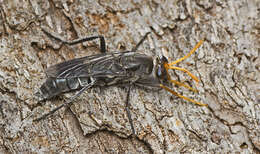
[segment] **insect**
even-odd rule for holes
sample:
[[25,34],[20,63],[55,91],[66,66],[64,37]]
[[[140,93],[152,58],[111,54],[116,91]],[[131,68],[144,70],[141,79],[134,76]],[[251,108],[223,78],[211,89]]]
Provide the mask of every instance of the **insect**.
[[88,37],[71,41],[66,41],[50,33],[43,29],[46,34],[66,44],[72,45],[86,41],[92,41],[90,40],[100,39],[100,47],[101,53],[99,54],[74,59],[57,64],[48,68],[46,71],[48,78],[35,95],[41,100],[45,100],[59,95],[62,93],[78,90],[78,92],[63,104],[50,111],[50,112],[34,120],[35,121],[40,121],[60,109],[66,106],[70,106],[74,102],[73,100],[89,88],[97,86],[107,86],[120,84],[128,85],[128,88],[126,102],[126,110],[133,134],[135,134],[135,130],[133,125],[129,107],[130,105],[129,100],[130,90],[133,85],[145,87],[149,87],[153,89],[165,89],[174,95],[184,99],[185,100],[202,106],[206,105],[184,96],[177,93],[165,85],[168,82],[184,87],[196,92],[196,90],[189,86],[176,80],[172,80],[168,72],[171,69],[179,70],[186,73],[197,82],[200,80],[187,70],[183,68],[172,66],[190,57],[203,42],[202,40],[185,56],[171,63],[169,63],[166,57],[162,56],[156,58],[155,63],[152,57],[136,52],[138,48],[145,40],[148,36],[149,32],[142,38],[132,50],[123,52],[114,52],[108,53],[106,50],[105,40],[103,36],[98,36]]

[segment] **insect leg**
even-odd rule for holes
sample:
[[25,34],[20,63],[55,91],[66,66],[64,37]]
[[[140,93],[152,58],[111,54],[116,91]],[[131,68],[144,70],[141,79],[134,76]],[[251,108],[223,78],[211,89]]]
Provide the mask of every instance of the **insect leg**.
[[94,36],[90,37],[85,37],[77,39],[70,41],[68,41],[62,38],[63,37],[56,36],[53,34],[47,31],[46,29],[42,28],[43,32],[49,36],[54,38],[55,39],[60,41],[65,44],[72,45],[73,45],[87,41],[95,40],[96,39],[100,39],[100,49],[102,53],[105,53],[106,51],[106,46],[104,37],[101,35]]
[[66,106],[69,106],[73,104],[74,102],[73,100],[77,97],[81,95],[84,91],[93,86],[96,82],[96,80],[93,80],[92,82],[81,89],[73,96],[68,100],[68,101],[52,110],[46,114],[45,114],[42,116],[38,118],[33,120],[35,122],[39,121],[43,119],[44,119],[50,115],[51,115],[57,111],[58,110]]
[[147,32],[145,35],[137,44],[131,51],[134,52],[138,49],[139,46],[143,43],[146,38],[147,38],[148,34],[150,34],[150,32]]
[[126,107],[125,107],[129,121],[129,122],[131,126],[133,136],[134,134],[135,136],[135,130],[133,124],[132,117],[131,119],[131,114],[129,109],[130,105],[129,98],[131,89],[131,85],[129,85],[127,95],[126,102],[125,103]]

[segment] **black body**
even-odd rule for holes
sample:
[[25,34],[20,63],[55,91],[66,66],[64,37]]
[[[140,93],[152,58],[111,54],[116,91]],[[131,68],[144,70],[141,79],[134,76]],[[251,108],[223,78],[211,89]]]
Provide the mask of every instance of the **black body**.
[[54,65],[47,69],[46,73],[48,77],[45,83],[41,86],[40,90],[36,95],[41,99],[49,99],[62,93],[80,89],[90,84],[94,79],[96,82],[94,86],[108,86],[118,84],[132,84],[159,89],[160,80],[157,75],[159,70],[160,71],[162,67],[158,68],[154,67],[153,60],[152,58],[146,55],[130,51],[127,52],[105,53],[74,59],[58,64]]
[[74,59],[57,64],[48,68],[46,72],[48,78],[35,95],[38,97],[38,100],[46,100],[65,92],[69,92],[74,90],[78,90],[78,92],[63,104],[50,111],[50,112],[33,121],[39,121],[54,113],[62,107],[71,105],[74,99],[84,92],[86,90],[94,86],[125,85],[129,85],[126,101],[126,109],[133,135],[135,132],[133,125],[129,108],[130,105],[129,100],[131,85],[136,85],[148,88],[157,89],[157,90],[164,89],[181,98],[199,105],[206,105],[181,95],[175,92],[166,86],[163,85],[163,82],[170,82],[187,88],[194,91],[194,89],[182,83],[171,79],[168,73],[168,69],[177,69],[185,72],[194,79],[198,81],[198,79],[185,69],[171,66],[187,58],[203,43],[202,39],[189,54],[174,62],[169,64],[167,59],[163,56],[154,60],[153,58],[144,54],[137,53],[136,51],[146,38],[149,32],[143,37],[131,51],[121,52],[117,52],[107,53],[106,48],[105,41],[103,36],[98,36],[88,37],[71,41],[66,41],[59,37],[55,36],[47,31],[42,29],[46,34],[65,44],[72,45],[79,43],[96,39],[100,39],[100,44],[101,54],[98,54]]
[[104,36],[98,36],[88,37],[71,41],[67,41],[50,33],[44,29],[42,29],[46,34],[66,44],[73,45],[79,43],[96,39],[100,39],[100,46],[101,54],[93,55],[70,60],[50,67],[46,71],[48,78],[35,95],[40,101],[54,97],[62,93],[74,90],[80,90],[66,102],[33,121],[40,121],[63,107],[73,104],[73,100],[89,88],[96,86],[107,86],[119,84],[129,84],[126,101],[126,108],[127,114],[132,130],[132,134],[135,135],[135,131],[132,120],[129,108],[130,105],[129,100],[131,85],[138,85],[160,89],[160,82],[167,78],[166,71],[163,63],[167,61],[166,57],[158,58],[157,62],[154,66],[153,58],[146,55],[135,52],[145,39],[150,32],[146,33],[145,35],[131,51],[107,53]]

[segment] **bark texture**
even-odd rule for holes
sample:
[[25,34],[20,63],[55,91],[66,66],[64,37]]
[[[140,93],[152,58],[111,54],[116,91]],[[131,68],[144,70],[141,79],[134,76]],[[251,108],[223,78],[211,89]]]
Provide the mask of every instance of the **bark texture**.
[[[103,0],[96,1],[92,0],[0,0],[0,131],[0,153],[40,152],[65,153],[71,152],[76,153],[237,153],[260,153],[260,148],[260,13],[260,4],[259,0],[138,0],[107,1]],[[72,40],[86,36],[105,35],[108,52],[131,50],[147,31],[152,32],[138,51],[155,57],[161,54],[165,55],[169,61],[173,61],[187,54],[196,44],[199,40],[204,39],[204,43],[193,56],[178,65],[189,70],[199,78],[200,82],[196,85],[185,73],[178,71],[170,71],[173,78],[197,88],[200,93],[194,93],[182,87],[173,87],[174,90],[185,96],[192,98],[208,105],[208,107],[201,107],[176,97],[164,90],[156,92],[134,87],[130,94],[131,112],[137,137],[131,136],[131,129],[125,109],[126,89],[121,87],[93,88],[89,90],[76,99],[74,105],[69,108],[60,110],[48,118],[37,123],[31,121],[66,101],[73,93],[64,94],[58,98],[39,104],[33,95],[45,80],[44,70],[50,66],[66,60],[99,53],[98,40],[71,46],[64,45],[43,33],[42,28],[46,29],[68,40]]]

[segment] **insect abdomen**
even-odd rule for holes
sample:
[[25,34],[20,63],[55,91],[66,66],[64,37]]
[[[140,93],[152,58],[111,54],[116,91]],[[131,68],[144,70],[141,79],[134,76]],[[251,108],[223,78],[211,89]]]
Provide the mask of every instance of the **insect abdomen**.
[[37,95],[42,99],[49,99],[62,93],[67,92],[78,89],[90,83],[90,78],[88,77],[67,78],[53,78],[51,77],[46,80],[46,81],[41,87],[39,92],[35,94]]

